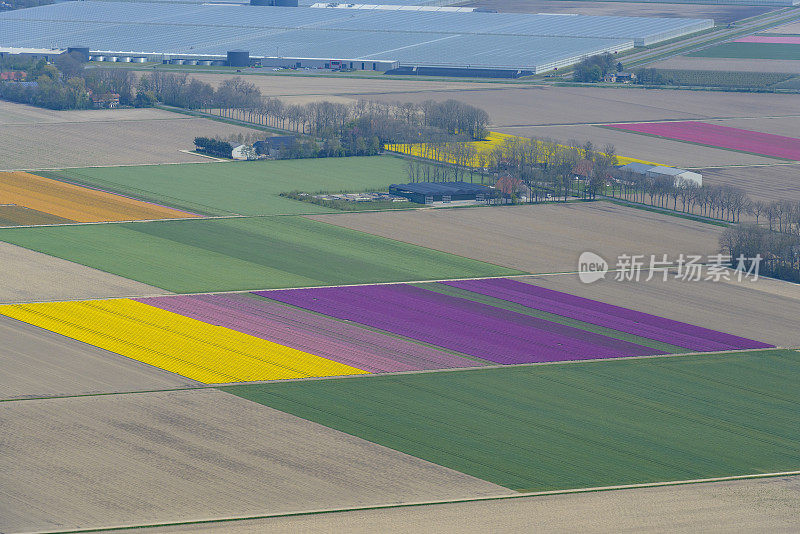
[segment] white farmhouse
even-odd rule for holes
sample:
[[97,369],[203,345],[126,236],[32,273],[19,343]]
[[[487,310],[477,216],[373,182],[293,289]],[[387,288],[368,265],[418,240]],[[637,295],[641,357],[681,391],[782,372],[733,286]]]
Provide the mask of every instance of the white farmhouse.
[[252,146],[248,145],[241,144],[233,147],[232,152],[232,159],[239,160],[254,160],[258,158],[256,151]]

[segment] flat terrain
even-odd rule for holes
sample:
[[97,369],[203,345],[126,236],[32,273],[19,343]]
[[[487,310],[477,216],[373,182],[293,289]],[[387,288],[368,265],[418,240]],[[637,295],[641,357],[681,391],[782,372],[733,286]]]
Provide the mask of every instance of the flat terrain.
[[[386,94],[425,91],[441,91],[480,88],[491,82],[466,82],[443,79],[439,81],[396,79],[391,76],[379,75],[372,77],[354,78],[318,75],[305,76],[272,74],[261,75],[254,72],[242,77],[247,81],[257,86],[265,96],[273,97],[311,95],[323,95],[344,93],[353,94]],[[191,72],[189,76],[217,87],[225,80],[238,75],[234,73],[207,73]]]
[[297,217],[268,217],[206,220],[188,219],[179,221],[7,229],[0,231],[0,241],[5,241],[175,292],[202,292],[399,281],[429,280],[519,274],[519,271]]
[[441,92],[424,92],[370,97],[379,100],[421,102],[428,99],[443,100],[454,98],[485,109],[489,113],[493,129],[512,126],[588,124],[627,121],[647,121],[669,119],[702,119],[732,117],[796,116],[797,95],[686,91],[659,89],[576,87],[507,86],[503,89]]
[[800,111],[793,116],[781,117],[755,118],[738,118],[702,121],[711,124],[716,124],[722,126],[737,128],[795,138],[800,138]]
[[174,163],[189,162],[201,163],[212,160],[180,151],[194,149],[193,140],[195,136],[225,136],[241,133],[248,134],[256,131],[206,119],[190,117],[160,110],[143,109],[59,111],[46,110],[2,101],[0,105],[0,125],[4,133],[4,141],[0,147],[0,170],[23,170],[88,166]]
[[131,296],[141,296],[170,293],[168,291],[75,263],[6,243],[0,242],[0,270],[3,274],[0,284],[0,303],[28,302],[43,300],[61,300]]
[[229,386],[223,390],[521,492],[691,479],[792,470],[800,469],[800,453],[795,446],[800,426],[800,380],[800,352],[776,350],[514,367],[376,377]]
[[715,46],[697,51],[687,55],[691,57],[724,58],[761,59],[788,60],[800,60],[800,47],[793,44],[759,43],[733,42],[727,42]]
[[196,384],[196,382],[162,370],[33,326],[5,317],[0,317],[0,399],[49,396],[76,395],[174,388]]
[[766,31],[764,33],[794,34],[800,35],[800,22],[793,22],[795,23],[790,23],[779,26]]
[[5,532],[109,526],[295,511],[334,507],[510,493],[503,488],[219,391],[185,391],[6,402],[0,404],[4,454],[0,458],[0,485],[4,492],[0,504],[0,530]]
[[182,532],[246,534],[296,532],[340,532],[371,534],[377,531],[395,534],[429,532],[434,524],[436,531],[449,534],[496,532],[523,532],[532,529],[545,533],[581,532],[586,533],[630,532],[645,533],[747,532],[764,531],[787,534],[797,530],[797,500],[800,496],[800,477],[730,481],[689,485],[536,497],[377,510],[344,512],[334,514],[281,518],[151,529],[149,533]]
[[[25,207],[72,222],[100,222],[183,218],[195,216],[193,214],[138,200],[43,177],[25,172],[0,172],[0,197],[4,202],[21,207]],[[20,224],[37,224],[35,221],[25,221]],[[48,224],[62,221],[46,221],[38,224]]]
[[797,328],[797,318],[800,313],[800,286],[787,282],[762,278],[757,281],[727,282],[714,282],[710,281],[690,282],[671,279],[665,282],[658,277],[646,283],[643,277],[641,282],[613,281],[613,274],[607,274],[606,279],[588,285],[581,283],[576,275],[539,276],[521,279],[546,288],[570,293],[612,304],[692,324],[700,324],[705,327],[786,347],[800,346],[800,333]]
[[702,5],[638,2],[605,2],[562,0],[477,0],[460,5],[492,9],[502,12],[539,13],[570,13],[597,16],[629,16],[652,17],[710,18],[720,25],[765,13],[776,8],[770,7],[711,5],[706,4]]
[[601,254],[611,262],[620,254],[668,254],[672,257],[681,253],[711,254],[718,249],[718,237],[723,229],[719,227],[602,202],[581,204],[549,204],[500,208],[483,207],[466,209],[324,215],[312,218],[322,221],[533,273],[576,271],[579,254],[588,250]]
[[722,165],[775,163],[775,159],[766,157],[660,138],[648,136],[591,125],[568,126],[504,127],[497,130],[501,132],[525,137],[548,138],[564,143],[575,140],[582,144],[590,140],[595,147],[601,147],[610,144],[614,146],[618,155],[631,157],[665,165],[683,167],[696,167]]
[[[796,201],[800,200],[800,165],[790,164],[788,165],[754,166],[743,166],[708,168],[703,168],[698,170],[703,176],[704,184],[713,185],[730,185],[744,189],[750,198],[769,201],[791,200]],[[762,222],[767,219],[760,219]]]
[[732,71],[765,72],[790,73],[800,74],[800,61],[788,60],[764,59],[711,58],[678,56],[648,65],[648,67],[670,69],[707,70]]
[[408,181],[404,160],[390,156],[217,163],[210,165],[179,165],[72,169],[41,174],[48,177],[59,178],[123,194],[145,200],[211,215],[243,214],[248,215],[314,213],[328,212],[332,210],[313,204],[280,197],[280,193],[298,190],[307,192],[330,191],[334,192],[386,188],[393,183]]

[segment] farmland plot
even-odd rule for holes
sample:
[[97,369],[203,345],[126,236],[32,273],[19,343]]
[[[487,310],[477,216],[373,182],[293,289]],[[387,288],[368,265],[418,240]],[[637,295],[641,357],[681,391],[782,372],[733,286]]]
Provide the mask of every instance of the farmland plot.
[[230,386],[224,390],[322,424],[516,490],[548,490],[797,470],[800,466],[800,457],[796,445],[800,423],[800,353],[775,350],[713,355],[698,355],[504,368],[319,381]]
[[22,401],[0,403],[0,417],[4,430],[4,452],[0,459],[0,482],[5,494],[0,503],[0,530],[5,532],[117,526],[287,512],[351,506],[505,494],[512,493],[496,485],[215,390],[201,390]]
[[168,294],[168,291],[106,272],[6,243],[0,242],[0,272],[4,273],[0,281],[0,303],[116,297]]
[[[521,87],[511,86],[503,89],[490,89],[469,91],[427,92],[369,96],[370,99],[392,102],[399,101],[421,102],[431,99],[438,101],[453,98],[485,109],[490,115],[492,129],[501,131],[505,128],[515,126],[589,124],[616,122],[622,119],[633,121],[735,117],[789,116],[795,114],[796,95],[729,93],[671,90],[657,90],[655,99],[653,91],[634,88],[564,87],[545,87],[541,86]],[[738,70],[729,67],[723,70]],[[625,153],[633,158],[637,155]]]
[[130,359],[121,357],[90,345],[5,317],[0,317],[0,399],[90,394],[176,388],[197,384],[197,382]]
[[0,151],[0,170],[21,170],[73,167],[92,165],[131,165],[193,162],[202,163],[212,160],[180,151],[194,150],[193,137],[254,133],[254,130],[201,118],[195,118],[159,110],[136,109],[120,110],[53,111],[33,108],[29,106],[4,102],[0,106],[0,120],[5,136]]
[[192,220],[39,228],[8,229],[0,231],[0,240],[12,243],[176,292],[197,292],[316,286],[355,283],[391,282],[521,274],[516,270],[313,221],[299,217],[271,217],[207,220]]
[[499,129],[501,132],[525,137],[548,138],[564,143],[575,140],[582,144],[588,141],[601,148],[609,143],[615,147],[617,154],[682,168],[718,165],[751,164],[775,163],[774,159],[761,156],[730,151],[718,148],[689,144],[674,140],[640,135],[634,136],[627,132],[601,127],[597,125],[570,125],[568,126],[548,126],[504,127]]
[[333,211],[324,207],[278,196],[281,192],[356,191],[380,189],[405,180],[406,174],[403,159],[388,157],[361,157],[225,163],[199,166],[183,165],[71,169],[62,171],[46,173],[46,176],[100,188],[136,198],[210,215],[242,214],[247,215],[317,213]]
[[[65,222],[99,222],[162,219],[196,217],[194,214],[101,191],[58,181],[25,172],[0,172],[0,200],[18,208],[28,208],[34,212],[27,215],[19,213],[7,222],[21,224],[51,224]],[[0,218],[4,210],[0,209]]]
[[615,305],[695,324],[745,337],[750,337],[780,346],[791,347],[800,345],[800,335],[797,328],[797,318],[800,313],[800,286],[792,283],[762,278],[757,281],[727,282],[699,281],[695,283],[669,279],[665,282],[658,278],[652,280],[635,282],[616,281],[609,275],[606,279],[590,284],[582,284],[576,275],[559,275],[522,278],[538,286],[574,294]]
[[620,130],[709,146],[717,147],[749,153],[790,160],[800,160],[800,138],[777,135],[716,124],[700,122],[668,122],[654,123],[638,123],[612,124],[607,126]]
[[680,56],[653,63],[652,67],[668,69],[686,69],[732,71],[787,73],[800,74],[800,62],[792,60],[762,59],[718,58],[710,58]]
[[[181,527],[175,526],[151,529],[154,534],[185,532],[208,534],[251,534],[297,532],[345,532],[357,534],[370,534],[378,531],[389,534],[425,533],[430,525],[435,523],[437,532],[448,534],[492,532],[525,532],[534,527],[538,532],[578,532],[592,534],[604,534],[621,531],[651,534],[670,532],[748,531],[791,532],[796,524],[796,503],[800,493],[800,476],[710,483],[545,496],[363,511],[214,523]],[[680,518],[680,528],[676,524],[676,518]]]
[[[745,166],[706,168],[696,170],[702,174],[704,183],[710,185],[727,185],[743,189],[751,199],[769,201],[800,200],[800,165],[795,164],[766,166]],[[760,217],[760,222],[766,220]]]
[[586,250],[592,250],[607,258],[614,258],[620,254],[707,254],[716,252],[722,228],[603,202],[580,204],[549,204],[497,208],[485,207],[467,209],[323,215],[313,219],[513,268],[532,273],[575,271],[579,255]]

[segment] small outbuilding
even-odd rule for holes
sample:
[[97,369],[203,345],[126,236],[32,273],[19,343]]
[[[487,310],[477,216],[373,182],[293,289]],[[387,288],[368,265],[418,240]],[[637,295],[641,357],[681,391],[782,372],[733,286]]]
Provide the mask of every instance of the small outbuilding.
[[253,147],[249,145],[240,144],[232,147],[232,159],[239,160],[254,160],[258,158],[256,151]]

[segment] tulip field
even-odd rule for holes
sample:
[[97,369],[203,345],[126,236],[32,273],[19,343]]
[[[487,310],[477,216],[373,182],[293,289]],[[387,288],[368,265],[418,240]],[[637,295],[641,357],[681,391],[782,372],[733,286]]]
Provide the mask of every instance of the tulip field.
[[[0,204],[6,204],[15,207],[16,211],[0,209],[0,225],[6,226],[67,223],[72,222],[98,222],[190,218],[198,215],[176,209],[72,184],[24,172],[0,172]],[[18,210],[27,207],[28,213]]]
[[[773,347],[771,345],[503,278],[446,282],[441,285],[464,290],[466,296],[455,296],[415,285],[395,284],[264,291],[245,293],[193,295],[9,305],[0,306],[1,314],[203,383],[224,383],[441,369],[658,355],[669,352],[647,340],[678,347],[672,351],[723,351]],[[519,305],[517,311],[479,301],[480,295]],[[536,316],[539,311],[574,321],[569,324]],[[604,327],[603,334],[591,327]]]
[[800,160],[800,138],[789,137],[699,122],[675,121],[676,122],[610,124],[605,126],[620,130],[726,149],[739,151],[776,158],[790,160]]

